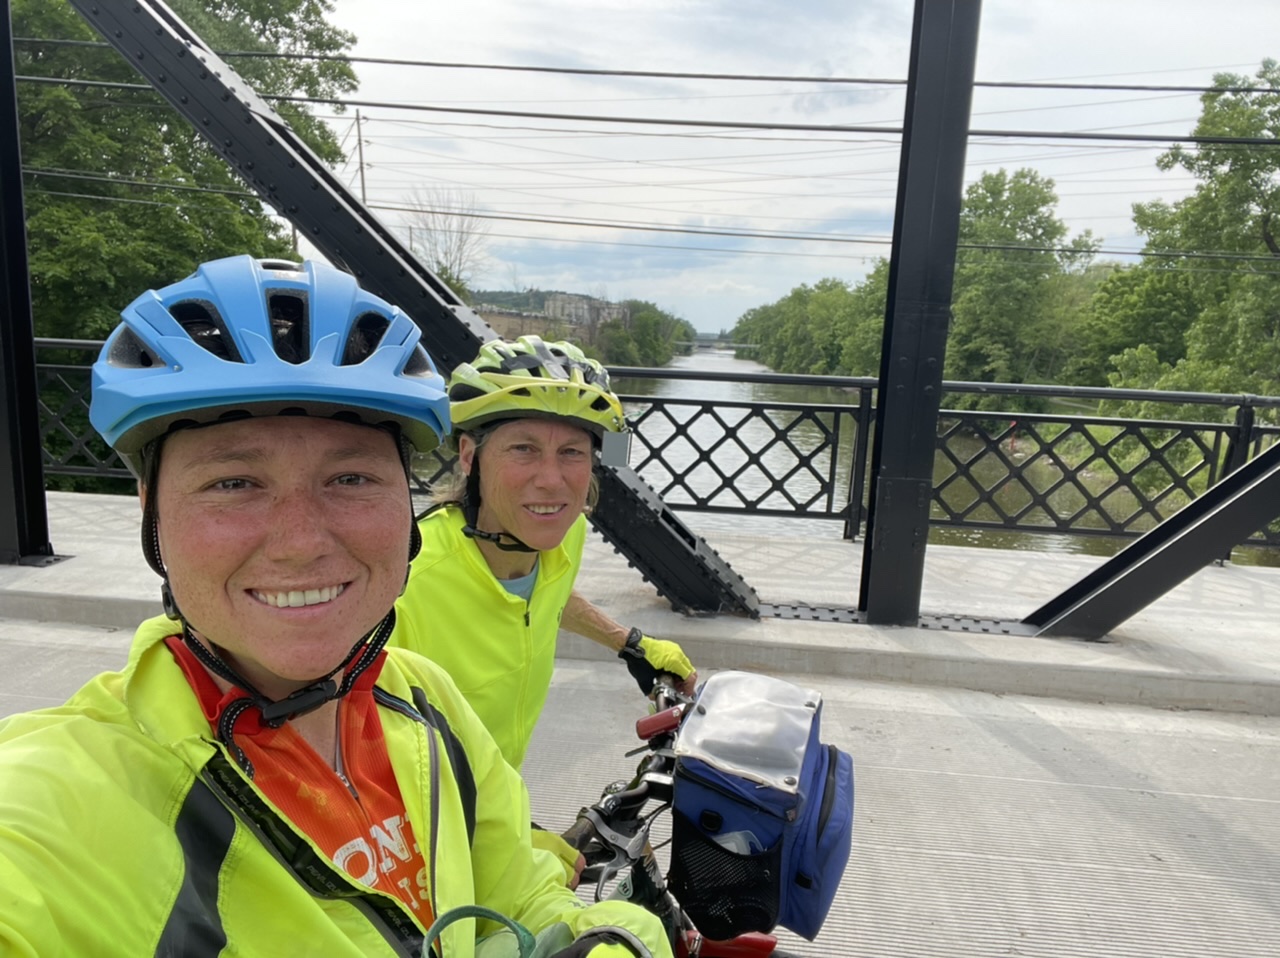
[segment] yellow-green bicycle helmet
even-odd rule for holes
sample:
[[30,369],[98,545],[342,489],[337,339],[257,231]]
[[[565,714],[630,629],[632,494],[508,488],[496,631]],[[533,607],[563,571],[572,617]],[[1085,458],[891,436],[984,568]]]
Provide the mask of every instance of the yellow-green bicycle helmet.
[[488,423],[523,417],[566,419],[592,432],[598,438],[609,432],[622,432],[627,428],[621,404],[610,388],[609,374],[598,361],[588,358],[577,346],[567,342],[545,343],[539,336],[527,335],[512,341],[495,340],[485,343],[472,363],[458,364],[447,383],[454,434],[471,431]]

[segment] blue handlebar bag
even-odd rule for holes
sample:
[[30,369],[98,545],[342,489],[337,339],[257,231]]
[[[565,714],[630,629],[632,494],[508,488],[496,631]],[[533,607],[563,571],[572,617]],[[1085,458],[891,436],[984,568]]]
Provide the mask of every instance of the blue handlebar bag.
[[719,941],[751,931],[767,932],[779,925],[812,940],[822,927],[847,864],[851,846],[854,782],[851,756],[834,746],[819,742],[822,699],[818,692],[767,676],[729,670],[708,678],[685,717],[677,740],[670,888],[703,935]]

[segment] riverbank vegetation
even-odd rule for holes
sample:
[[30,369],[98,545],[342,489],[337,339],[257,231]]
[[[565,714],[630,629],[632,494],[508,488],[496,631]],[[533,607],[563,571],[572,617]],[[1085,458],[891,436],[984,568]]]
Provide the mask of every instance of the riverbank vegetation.
[[[1185,199],[1134,204],[1133,227],[1146,240],[1141,260],[1132,265],[1098,257],[1099,240],[1087,232],[1071,237],[1058,215],[1054,182],[1029,169],[988,171],[965,191],[944,377],[952,380],[1066,384],[1280,396],[1280,148],[1213,142],[1170,148],[1156,161],[1161,170],[1180,169],[1194,176],[1198,185]],[[883,260],[860,282],[827,277],[743,314],[731,334],[734,342],[756,344],[747,355],[781,372],[878,376],[889,264]],[[1195,135],[1214,139],[1275,137],[1280,124],[1280,64],[1268,59],[1254,76],[1217,74],[1213,90],[1203,95]],[[1009,408],[1009,396],[954,397],[975,408]],[[1115,403],[1107,412],[1140,416],[1144,409]]]

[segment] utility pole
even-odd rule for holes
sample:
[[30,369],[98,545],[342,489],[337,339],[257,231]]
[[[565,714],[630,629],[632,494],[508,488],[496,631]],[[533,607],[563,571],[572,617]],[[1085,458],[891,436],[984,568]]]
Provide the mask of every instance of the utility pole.
[[363,146],[362,123],[362,118],[359,110],[357,107],[356,114],[357,147],[361,200],[362,204],[367,204],[367,200],[365,178],[365,170]]

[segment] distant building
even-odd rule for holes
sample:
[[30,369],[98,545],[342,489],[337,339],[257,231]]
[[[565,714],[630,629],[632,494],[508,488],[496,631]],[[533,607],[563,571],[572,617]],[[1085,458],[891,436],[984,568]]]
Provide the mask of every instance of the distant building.
[[547,336],[551,322],[545,314],[511,309],[485,304],[477,304],[475,310],[478,316],[495,330],[499,336],[505,339],[512,340],[524,335],[532,335]]
[[530,334],[552,339],[569,339],[580,343],[594,344],[600,324],[614,321],[629,323],[629,309],[625,304],[613,303],[590,296],[559,292],[546,293],[543,311],[519,309],[482,301],[473,304],[474,311],[503,338],[511,339]]
[[584,328],[593,331],[602,323],[618,320],[625,323],[629,318],[629,310],[625,304],[614,303],[588,296],[556,292],[547,294],[544,310],[548,318],[562,321],[571,326]]

